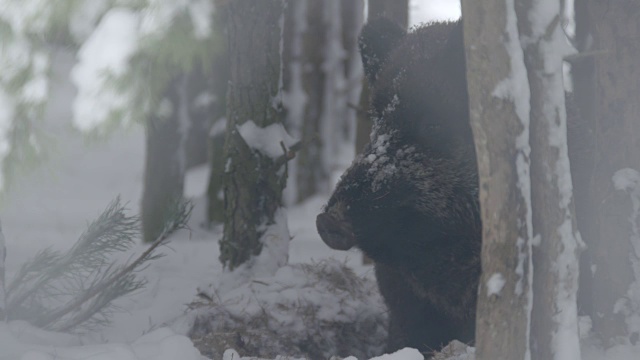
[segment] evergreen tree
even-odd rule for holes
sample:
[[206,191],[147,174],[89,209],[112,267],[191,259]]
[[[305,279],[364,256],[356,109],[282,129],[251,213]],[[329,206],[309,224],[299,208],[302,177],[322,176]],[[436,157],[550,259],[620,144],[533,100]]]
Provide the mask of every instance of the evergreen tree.
[[145,240],[152,241],[161,229],[173,201],[182,196],[186,167],[206,161],[211,108],[210,65],[221,42],[221,34],[212,32],[213,1],[209,0],[192,0],[178,3],[149,0],[111,0],[107,1],[67,0],[54,2],[34,0],[7,0],[0,9],[0,59],[5,66],[0,83],[0,192],[16,170],[41,158],[46,147],[42,119],[48,96],[48,80],[51,49],[63,47],[77,52],[78,62],[70,75],[79,92],[73,104],[73,124],[81,131],[94,137],[107,136],[113,128],[139,123],[147,125],[147,155],[142,215]]

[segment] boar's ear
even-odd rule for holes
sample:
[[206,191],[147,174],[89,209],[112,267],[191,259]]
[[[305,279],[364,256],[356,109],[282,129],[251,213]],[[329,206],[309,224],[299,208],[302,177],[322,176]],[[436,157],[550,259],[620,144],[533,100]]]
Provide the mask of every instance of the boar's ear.
[[365,73],[370,84],[374,83],[384,63],[392,51],[406,35],[406,31],[394,22],[386,18],[379,18],[368,21],[362,30],[358,42]]

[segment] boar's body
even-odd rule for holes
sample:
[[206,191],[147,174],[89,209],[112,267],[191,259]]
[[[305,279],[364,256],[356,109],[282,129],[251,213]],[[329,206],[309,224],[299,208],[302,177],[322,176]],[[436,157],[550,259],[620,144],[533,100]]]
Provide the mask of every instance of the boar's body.
[[392,36],[379,36],[392,27],[387,20],[371,21],[363,30],[360,45],[366,74],[372,87],[370,117],[374,124],[370,143],[343,175],[324,211],[317,219],[317,227],[322,238],[330,247],[341,250],[356,246],[374,260],[379,287],[389,309],[389,352],[408,345],[426,352],[438,349],[452,340],[471,341],[474,335],[477,288],[480,270],[481,227],[478,199],[478,185],[475,152],[469,121],[461,24],[457,22],[432,24],[405,35],[397,29],[390,32]]
[[[480,273],[481,231],[476,156],[469,120],[465,62],[461,22],[432,23],[407,34],[387,20],[379,19],[366,24],[361,35],[360,46],[366,75],[371,86],[370,115],[373,126],[370,143],[342,176],[323,213],[317,216],[317,228],[324,242],[334,249],[344,250],[356,246],[374,260],[378,284],[389,310],[389,352],[407,346],[426,352],[437,350],[454,339],[471,342],[474,336],[477,290]],[[579,227],[587,206],[588,178],[593,168],[592,133],[581,119],[571,96],[567,96],[568,142]],[[590,275],[588,257],[583,257],[581,264],[581,307],[589,308],[587,292]]]

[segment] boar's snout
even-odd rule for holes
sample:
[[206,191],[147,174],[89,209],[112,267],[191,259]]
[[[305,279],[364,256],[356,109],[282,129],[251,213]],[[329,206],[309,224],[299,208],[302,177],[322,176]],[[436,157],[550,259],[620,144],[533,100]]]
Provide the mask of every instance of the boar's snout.
[[318,232],[324,242],[331,248],[337,250],[348,250],[355,245],[355,236],[349,223],[338,219],[330,213],[320,213],[316,219],[316,224]]

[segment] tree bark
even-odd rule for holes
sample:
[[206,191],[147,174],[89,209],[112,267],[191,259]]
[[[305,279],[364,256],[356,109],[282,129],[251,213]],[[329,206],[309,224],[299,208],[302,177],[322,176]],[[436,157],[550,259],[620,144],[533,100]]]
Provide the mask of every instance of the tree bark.
[[5,321],[7,316],[6,309],[6,280],[5,275],[6,253],[6,249],[5,238],[3,233],[1,223],[0,225],[0,322]]
[[[580,351],[577,324],[577,298],[581,241],[576,227],[567,142],[567,127],[562,67],[562,58],[570,53],[561,25],[561,4],[553,0],[545,2],[526,0],[518,3],[516,10],[520,37],[528,40],[522,43],[530,90],[531,183],[533,232],[540,238],[539,245],[533,247],[533,306],[531,318],[531,337],[532,359],[580,359]],[[543,6],[556,11],[548,14],[534,14],[535,6]],[[557,342],[562,337],[562,344]]]
[[[593,295],[592,252],[594,241],[598,238],[597,211],[598,206],[594,203],[595,199],[590,194],[590,190],[595,162],[595,111],[594,107],[595,101],[594,56],[576,57],[571,63],[572,89],[573,103],[567,102],[567,109],[573,105],[573,111],[567,111],[568,114],[579,114],[576,119],[568,119],[568,125],[573,127],[568,135],[571,164],[571,170],[574,187],[574,196],[577,225],[582,238],[586,245],[580,257],[580,275],[578,300],[581,314],[593,315]],[[576,29],[574,42],[579,52],[587,52],[592,50],[590,34],[592,30],[587,7],[587,0],[574,0]]]
[[210,109],[210,130],[207,134],[209,141],[209,162],[211,170],[207,192],[208,204],[208,223],[224,223],[224,215],[223,177],[225,164],[224,149],[224,144],[226,123],[227,95],[230,70],[227,36],[228,9],[226,0],[214,0],[216,9],[214,14],[213,31],[219,40],[220,49],[215,53],[212,65],[212,93],[213,97]]
[[285,104],[287,112],[287,125],[293,135],[302,140],[303,146],[296,156],[292,182],[296,190],[296,194],[291,194],[292,202],[298,203],[314,195],[329,191],[331,176],[339,164],[339,154],[344,144],[352,142],[355,135],[355,110],[348,105],[357,101],[360,95],[362,74],[359,56],[357,49],[357,39],[362,23],[364,5],[362,0],[301,0],[288,2],[287,19],[285,29],[285,83],[287,98]]
[[[474,1],[464,0],[462,6],[471,122],[478,160],[480,199],[483,228],[482,267],[477,308],[476,343],[476,359],[527,359],[529,355],[529,332],[531,300],[531,253],[532,231],[529,179],[529,116],[526,72],[516,26],[513,0]],[[519,87],[525,91],[521,95],[518,91]]]
[[624,300],[639,301],[627,298],[630,284],[635,280],[631,262],[639,261],[630,241],[631,228],[628,220],[632,211],[631,202],[628,195],[614,189],[612,179],[613,173],[624,168],[640,169],[640,123],[637,118],[640,113],[640,55],[638,18],[640,14],[640,3],[634,0],[608,1],[583,0],[584,3],[575,3],[587,15],[577,19],[583,25],[588,27],[586,36],[593,40],[592,51],[597,52],[584,65],[576,80],[586,82],[586,86],[590,85],[588,70],[590,65],[593,72],[593,86],[583,90],[578,87],[583,112],[587,117],[592,114],[595,148],[595,163],[590,185],[590,204],[595,204],[594,211],[587,220],[590,224],[588,242],[592,262],[593,280],[591,299],[593,303],[592,316],[595,332],[601,336],[606,345],[611,345],[615,336],[630,336],[625,321]]
[[144,187],[142,201],[142,218],[143,238],[144,242],[153,242],[162,231],[168,216],[172,213],[176,201],[182,198],[184,187],[184,176],[189,167],[200,164],[207,156],[204,146],[209,130],[209,118],[210,103],[198,103],[198,97],[210,91],[209,82],[200,64],[196,64],[190,73],[176,76],[168,85],[164,97],[155,113],[150,117],[146,125],[146,149]]
[[182,107],[187,105],[183,102],[182,93],[186,92],[187,80],[187,75],[179,75],[169,86],[159,110],[151,116],[146,126],[146,151],[144,185],[141,212],[143,238],[144,242],[153,242],[161,232],[175,202],[183,196],[186,155],[185,154],[186,136],[180,128],[180,116],[183,111]]
[[280,54],[281,29],[280,25],[284,2],[280,0],[265,0],[257,2],[250,0],[236,0],[229,3],[229,18],[228,39],[230,59],[230,79],[228,97],[228,121],[225,145],[225,173],[224,177],[225,215],[224,236],[220,243],[220,260],[227,269],[233,270],[262,251],[261,238],[265,225],[274,224],[276,212],[282,205],[282,193],[287,177],[286,165],[251,147],[240,134],[239,126],[251,120],[259,129],[282,122],[279,88],[281,61]]
[[327,184],[329,176],[329,167],[322,155],[324,139],[321,138],[322,120],[330,121],[334,119],[323,118],[323,107],[327,74],[323,67],[325,63],[325,54],[327,50],[327,26],[323,15],[326,4],[324,0],[306,0],[306,19],[297,19],[306,22],[306,30],[302,33],[303,45],[301,61],[303,70],[302,75],[303,92],[306,96],[306,104],[303,117],[299,123],[301,139],[305,145],[297,155],[296,164],[297,192],[295,202],[297,203],[317,193],[319,188]]

